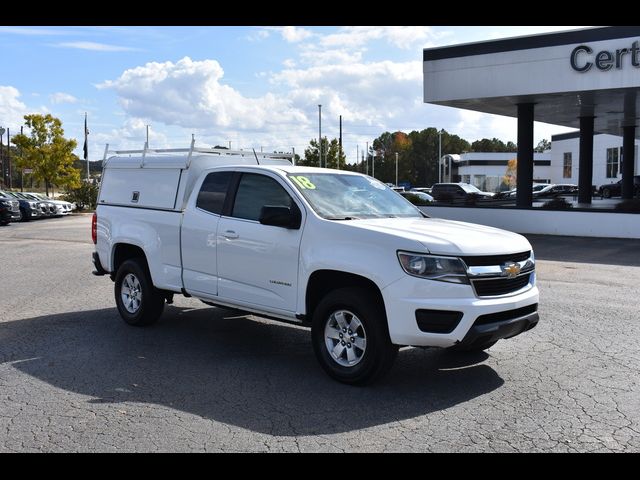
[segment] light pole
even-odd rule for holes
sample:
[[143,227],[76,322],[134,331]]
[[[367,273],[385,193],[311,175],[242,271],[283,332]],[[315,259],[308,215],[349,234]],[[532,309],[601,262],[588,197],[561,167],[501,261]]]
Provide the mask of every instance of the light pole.
[[319,167],[322,167],[322,158],[321,139],[322,141],[321,132],[321,104],[318,105],[319,111],[319,137],[318,141],[319,161]]
[[4,128],[0,126],[0,155],[1,173],[0,180],[2,180],[1,184],[5,182],[5,168],[6,166],[4,161],[3,160],[3,142],[2,138],[4,134],[5,130]]
[[438,157],[439,183],[443,182],[442,181],[442,173],[441,156],[442,158],[441,139],[443,130],[442,129],[438,132],[439,140],[439,149],[438,153],[439,153]]
[[398,187],[398,152],[395,152],[395,186]]

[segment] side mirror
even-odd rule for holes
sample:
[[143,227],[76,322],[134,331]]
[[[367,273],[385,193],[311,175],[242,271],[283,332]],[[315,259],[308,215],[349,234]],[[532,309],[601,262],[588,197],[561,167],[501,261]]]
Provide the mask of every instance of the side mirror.
[[301,215],[297,208],[291,209],[293,208],[282,206],[265,206],[262,207],[258,221],[264,225],[268,225],[286,228],[289,229],[296,229],[300,228],[301,222]]

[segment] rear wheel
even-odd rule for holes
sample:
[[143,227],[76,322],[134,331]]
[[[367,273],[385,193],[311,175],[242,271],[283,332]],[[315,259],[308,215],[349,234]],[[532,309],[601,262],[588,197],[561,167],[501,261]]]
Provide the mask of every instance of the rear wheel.
[[384,308],[367,290],[359,288],[343,288],[329,293],[321,301],[314,311],[312,323],[312,341],[315,354],[323,369],[334,379],[347,384],[362,385],[371,383],[384,375],[391,367],[397,355],[398,346],[392,344],[389,337]]
[[605,188],[604,190],[603,188],[602,194],[604,198],[611,198],[611,190],[609,188]]
[[155,323],[163,312],[165,300],[164,296],[153,286],[146,262],[141,257],[124,261],[117,271],[114,289],[116,304],[119,312],[124,321],[130,325],[137,326],[146,326]]

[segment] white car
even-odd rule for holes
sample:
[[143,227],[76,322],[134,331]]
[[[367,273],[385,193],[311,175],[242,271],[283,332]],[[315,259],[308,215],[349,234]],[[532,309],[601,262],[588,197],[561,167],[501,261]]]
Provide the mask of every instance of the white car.
[[483,350],[504,338],[511,338],[536,326],[539,318],[534,256],[530,243],[521,235],[481,225],[431,218],[383,183],[371,177],[347,171],[292,166],[289,162],[240,152],[211,155],[194,153],[193,149],[183,155],[116,156],[105,161],[101,189],[92,224],[94,275],[109,275],[115,283],[115,301],[121,317],[130,325],[143,326],[156,322],[175,294],[195,297],[209,304],[237,309],[275,319],[310,326],[313,349],[321,366],[333,379],[350,384],[367,384],[389,371],[400,346],[451,347],[460,350]]
[[75,208],[75,205],[70,202],[48,198],[47,196],[39,193],[31,192],[24,192],[25,196],[33,197],[35,200],[46,201],[55,205],[56,211],[56,215],[62,215],[62,216],[70,214]]

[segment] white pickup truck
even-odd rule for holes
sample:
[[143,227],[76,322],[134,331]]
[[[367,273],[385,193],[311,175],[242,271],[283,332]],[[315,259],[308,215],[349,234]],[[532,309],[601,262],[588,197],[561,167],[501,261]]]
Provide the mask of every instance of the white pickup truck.
[[534,327],[538,322],[534,256],[530,243],[521,235],[489,227],[428,217],[392,189],[373,178],[353,172],[293,166],[289,160],[273,155],[198,148],[186,151],[124,152],[105,161],[97,209],[92,223],[95,275],[109,275],[115,283],[115,300],[121,317],[130,325],[143,326],[156,322],[176,292],[215,306],[230,307],[269,318],[310,325],[313,349],[322,367],[333,379],[350,384],[369,384],[389,370],[401,346],[448,347],[460,350],[487,349],[500,339],[512,337]]

